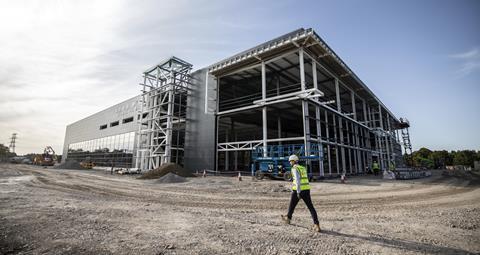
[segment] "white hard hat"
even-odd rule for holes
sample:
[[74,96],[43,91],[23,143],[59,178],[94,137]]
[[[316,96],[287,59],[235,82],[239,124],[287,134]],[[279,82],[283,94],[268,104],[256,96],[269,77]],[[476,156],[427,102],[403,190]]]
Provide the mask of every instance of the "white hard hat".
[[293,156],[292,154],[289,158],[289,161],[298,161],[299,160],[298,156],[293,154]]

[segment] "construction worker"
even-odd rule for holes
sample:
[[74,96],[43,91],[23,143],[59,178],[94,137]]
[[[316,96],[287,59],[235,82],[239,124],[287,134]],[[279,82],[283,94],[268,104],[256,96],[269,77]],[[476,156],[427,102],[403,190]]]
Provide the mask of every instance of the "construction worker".
[[394,171],[395,169],[395,165],[393,161],[391,161],[389,165],[389,169],[390,171]]
[[318,216],[316,211],[313,205],[310,194],[310,187],[308,179],[308,175],[307,171],[305,167],[298,164],[299,158],[295,155],[291,155],[289,158],[290,165],[292,166],[291,170],[293,178],[293,183],[291,196],[290,203],[287,215],[281,215],[283,222],[287,224],[290,224],[294,210],[299,200],[303,199],[311,214],[314,224],[313,229],[316,233],[321,231],[319,224]]
[[378,175],[379,171],[380,167],[379,169],[379,163],[378,165],[377,161],[374,161],[372,165],[372,169],[374,173],[374,175]]

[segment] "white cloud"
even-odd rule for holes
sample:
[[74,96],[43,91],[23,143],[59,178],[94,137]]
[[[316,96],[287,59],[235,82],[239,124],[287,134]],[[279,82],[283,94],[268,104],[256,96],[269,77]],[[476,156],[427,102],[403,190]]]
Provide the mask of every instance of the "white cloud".
[[480,51],[477,47],[466,52],[457,54],[450,55],[451,58],[466,59],[476,59],[480,58]]
[[[45,145],[51,145],[58,151],[62,151],[66,125],[133,96],[140,92],[139,84],[141,72],[166,57],[175,55],[192,63],[195,68],[200,68],[253,44],[238,36],[253,31],[257,22],[254,15],[261,15],[252,9],[246,17],[225,16],[237,8],[241,3],[202,1],[189,2],[181,0],[175,1],[133,1],[109,0],[95,1],[91,0],[73,1],[47,0],[37,1],[0,1],[0,99],[0,143],[8,143],[9,136],[15,132],[19,134],[17,153],[40,152]],[[233,36],[237,36],[233,41],[220,39]],[[268,27],[268,21],[261,24]]]
[[[2,3],[0,9],[0,66],[4,67],[0,71],[0,143],[7,143],[11,133],[15,132],[19,133],[17,153],[40,152],[45,145],[52,145],[58,151],[62,150],[65,128],[67,124],[98,110],[133,95],[126,96],[126,92],[122,93],[114,92],[116,86],[122,83],[104,75],[110,71],[119,75],[122,64],[117,64],[111,69],[112,64],[103,56],[109,52],[125,47],[121,38],[115,31],[121,23],[117,16],[125,6],[121,1],[79,1],[75,2],[55,1],[11,1]],[[102,101],[111,102],[102,106]],[[116,78],[127,81],[125,77]],[[131,92],[138,91],[135,87]]]
[[459,77],[463,77],[479,71],[480,71],[480,49],[478,48],[474,48],[463,53],[453,54],[448,57],[455,59],[460,62],[460,67],[456,72]]

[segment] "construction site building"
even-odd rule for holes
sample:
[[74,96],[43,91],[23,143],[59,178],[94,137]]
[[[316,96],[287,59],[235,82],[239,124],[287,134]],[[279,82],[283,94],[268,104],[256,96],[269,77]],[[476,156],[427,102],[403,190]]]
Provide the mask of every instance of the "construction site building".
[[402,148],[411,150],[408,120],[395,116],[312,29],[298,29],[216,63],[208,67],[192,72],[192,65],[181,59],[172,57],[146,70],[141,83],[141,94],[119,104],[67,126],[63,160],[71,158],[79,160],[88,156],[99,165],[109,166],[113,163],[117,166],[147,170],[153,169],[166,162],[177,163],[192,171],[207,169],[218,172],[244,171],[251,172],[257,159],[276,158],[284,159],[286,155],[293,152],[299,154],[312,173],[321,176],[364,173],[376,160],[382,169],[403,165]]

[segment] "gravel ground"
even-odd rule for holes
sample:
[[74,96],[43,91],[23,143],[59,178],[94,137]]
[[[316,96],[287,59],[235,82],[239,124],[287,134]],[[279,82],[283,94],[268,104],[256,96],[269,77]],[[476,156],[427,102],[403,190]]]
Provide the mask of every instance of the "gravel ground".
[[426,179],[403,181],[387,181],[371,176],[350,178],[345,185],[336,180],[312,183],[312,198],[319,215],[322,233],[310,232],[311,221],[308,211],[303,203],[299,203],[291,225],[282,225],[279,215],[286,213],[289,200],[289,183],[269,180],[256,181],[244,177],[242,183],[231,177],[187,178],[188,182],[167,184],[149,180],[139,180],[132,176],[111,175],[99,170],[68,170],[4,164],[0,166],[0,254],[286,254],[480,254],[480,186],[467,180],[441,176],[440,172],[433,171],[433,176]]

